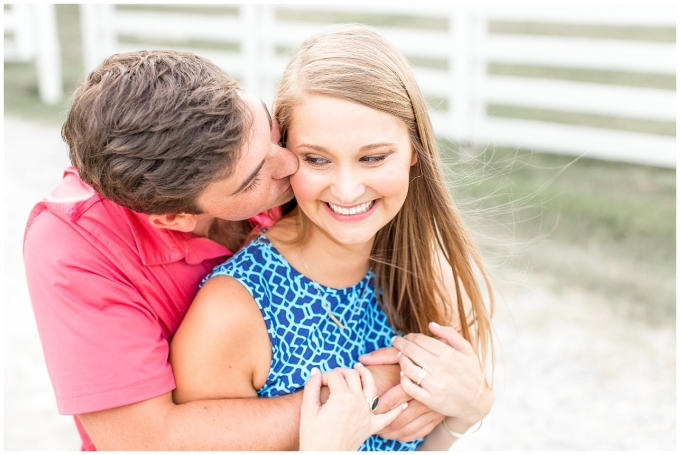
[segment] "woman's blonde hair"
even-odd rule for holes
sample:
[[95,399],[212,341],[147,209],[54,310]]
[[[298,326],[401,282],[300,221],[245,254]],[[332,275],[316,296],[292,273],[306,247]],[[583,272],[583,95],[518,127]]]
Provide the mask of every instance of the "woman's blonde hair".
[[[439,250],[451,266],[456,284],[457,307],[462,335],[476,347],[479,359],[484,369],[488,352],[493,356],[491,325],[490,321],[493,310],[493,291],[479,254],[455,206],[446,186],[437,145],[425,103],[408,62],[402,54],[379,34],[365,26],[346,25],[334,27],[307,39],[295,53],[284,72],[274,104],[274,114],[280,124],[283,141],[294,119],[295,109],[310,94],[321,94],[351,101],[392,115],[402,120],[408,129],[412,146],[418,157],[417,163],[411,167],[409,191],[404,204],[397,216],[377,233],[371,255],[371,265],[375,273],[377,294],[381,306],[395,330],[405,333],[417,332],[429,334],[428,323],[434,321],[444,325],[451,325],[453,304],[438,278]],[[459,283],[463,286],[473,306],[467,315],[464,311]],[[486,305],[479,279],[484,283],[489,305]],[[307,221],[299,209],[303,228]]]

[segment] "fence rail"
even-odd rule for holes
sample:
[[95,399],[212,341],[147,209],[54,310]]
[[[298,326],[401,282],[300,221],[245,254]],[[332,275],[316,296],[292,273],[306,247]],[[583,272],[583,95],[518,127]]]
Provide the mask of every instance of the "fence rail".
[[[508,5],[483,3],[423,4],[412,2],[386,5],[372,2],[344,4],[238,5],[233,13],[218,14],[201,9],[167,7],[152,11],[98,4],[81,4],[83,42],[86,70],[90,70],[112,53],[140,49],[169,48],[188,50],[206,56],[243,82],[245,88],[270,102],[291,52],[281,51],[295,48],[306,38],[326,25],[329,16],[381,21],[376,28],[414,63],[414,72],[424,94],[433,104],[431,115],[437,135],[461,143],[525,148],[670,167],[676,167],[675,138],[676,103],[674,86],[665,89],[570,80],[492,73],[491,65],[558,68],[564,70],[610,71],[674,78],[676,70],[676,47],[674,39],[616,37],[616,29],[675,28],[675,4],[671,2],[628,3],[621,5],[597,1],[573,4],[555,1]],[[576,115],[607,118],[609,123],[586,125],[556,116],[543,119],[532,116],[505,115],[511,109],[519,110],[561,112],[571,119]],[[544,31],[522,33],[507,31],[519,24]],[[572,36],[544,30],[570,26],[576,31]],[[637,121],[653,128],[621,128],[621,122],[630,125]],[[494,112],[493,106],[504,106],[505,114]],[[294,16],[306,16],[297,21]]]

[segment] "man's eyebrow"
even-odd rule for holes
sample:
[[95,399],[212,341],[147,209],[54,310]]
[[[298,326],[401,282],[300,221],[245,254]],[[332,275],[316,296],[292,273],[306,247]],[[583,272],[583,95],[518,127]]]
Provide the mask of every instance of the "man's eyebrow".
[[263,106],[268,118],[270,129],[271,132],[273,129],[272,119],[268,109],[264,101],[262,100],[260,100]]
[[237,194],[244,190],[253,180],[257,175],[263,166],[265,161],[266,160],[262,160],[262,161],[257,167],[244,181],[231,195],[232,196]]

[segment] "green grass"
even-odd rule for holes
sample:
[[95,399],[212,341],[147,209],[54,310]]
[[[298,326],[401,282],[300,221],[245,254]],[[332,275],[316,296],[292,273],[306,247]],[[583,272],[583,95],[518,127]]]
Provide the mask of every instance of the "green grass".
[[[573,158],[534,151],[491,148],[470,157],[451,144],[441,144],[447,152],[451,182],[456,200],[463,206],[465,215],[476,231],[488,258],[494,262],[503,261],[520,270],[529,263],[535,275],[556,277],[556,291],[580,288],[601,295],[622,314],[656,324],[675,324],[675,201],[675,170],[601,161],[583,158],[572,163]],[[65,119],[71,95],[82,75],[82,65],[78,5],[56,5],[66,97],[59,106],[47,106],[39,102],[35,70],[32,64],[4,63],[5,114],[59,124]],[[675,90],[675,75],[500,64],[491,62],[487,67],[490,74],[593,82]],[[513,106],[491,105],[488,109],[492,115],[499,115],[674,135],[675,123],[534,110]],[[553,24],[491,23],[491,33],[531,33],[669,42],[675,39],[675,30],[625,27],[557,27]],[[326,22],[361,22],[370,25],[406,25],[418,28],[448,28],[447,20],[434,17],[416,18],[392,14],[376,15],[354,14],[334,16],[319,12],[301,13],[281,7],[275,12],[279,20]],[[118,5],[122,10],[198,11],[188,5]],[[416,66],[446,70],[447,61],[408,55],[408,59]],[[236,8],[210,5],[197,10],[202,13],[236,15]],[[427,102],[435,109],[447,109],[447,99],[431,98]],[[214,43],[192,43],[210,48]]]
[[653,325],[675,324],[676,170],[586,159],[581,159],[532,151],[491,148],[471,158],[455,153],[451,144],[442,144],[455,164],[449,167],[454,196],[467,208],[470,220],[490,258],[496,263],[506,261],[520,270],[529,263],[534,273],[557,276],[557,290],[580,288],[602,295],[621,314],[641,319]]

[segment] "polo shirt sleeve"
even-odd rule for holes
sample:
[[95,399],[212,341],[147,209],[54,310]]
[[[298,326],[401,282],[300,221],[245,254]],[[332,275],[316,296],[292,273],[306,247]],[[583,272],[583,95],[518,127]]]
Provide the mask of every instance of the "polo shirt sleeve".
[[123,406],[159,396],[174,389],[175,384],[168,358],[169,347],[156,316],[144,299],[117,266],[114,260],[96,247],[95,241],[77,227],[43,209],[27,228],[24,241],[24,260],[29,291],[49,374],[55,393],[60,414],[80,414]]

